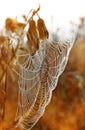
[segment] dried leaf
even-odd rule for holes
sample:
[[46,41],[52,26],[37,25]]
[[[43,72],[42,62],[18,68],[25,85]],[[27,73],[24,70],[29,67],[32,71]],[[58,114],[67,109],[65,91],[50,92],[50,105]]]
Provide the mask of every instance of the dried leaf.
[[26,25],[26,24],[18,22],[16,19],[7,18],[5,24],[5,29],[6,27],[7,31],[11,31],[17,33],[17,34],[21,33]]

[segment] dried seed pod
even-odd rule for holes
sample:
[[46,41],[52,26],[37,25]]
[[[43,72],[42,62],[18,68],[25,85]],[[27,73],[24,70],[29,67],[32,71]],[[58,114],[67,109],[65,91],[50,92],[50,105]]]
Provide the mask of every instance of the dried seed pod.
[[39,36],[41,40],[44,40],[48,38],[49,34],[44,21],[43,19],[39,18],[37,22],[37,28],[39,32]]
[[39,49],[39,40],[37,31],[36,22],[32,19],[30,19],[29,22],[29,28],[27,34],[28,43],[32,52],[33,51],[35,50],[35,51]]

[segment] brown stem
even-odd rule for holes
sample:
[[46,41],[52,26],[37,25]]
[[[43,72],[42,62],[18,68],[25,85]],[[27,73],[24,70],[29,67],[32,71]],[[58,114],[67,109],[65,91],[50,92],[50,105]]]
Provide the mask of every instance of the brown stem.
[[5,94],[4,98],[3,111],[2,115],[2,119],[3,121],[5,117],[6,105],[6,99],[7,87],[7,76],[8,78],[7,73],[7,66],[6,69],[5,82],[4,92]]

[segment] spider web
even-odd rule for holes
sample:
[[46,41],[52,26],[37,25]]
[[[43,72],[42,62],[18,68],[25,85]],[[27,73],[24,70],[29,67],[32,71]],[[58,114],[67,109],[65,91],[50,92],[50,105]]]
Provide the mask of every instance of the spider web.
[[64,70],[68,60],[69,54],[70,51],[75,41],[76,35],[76,31],[72,30],[65,32],[63,31],[65,30],[59,30],[54,33],[50,33],[49,39],[43,42],[38,51],[32,56],[31,55],[25,56],[27,57],[24,63],[22,64],[18,62],[19,68],[19,72],[18,89],[19,87],[18,94],[18,103],[17,116],[19,119],[19,124],[22,128],[23,129],[30,129],[33,127],[43,114],[47,105],[48,105],[51,99],[52,95],[52,91],[56,88],[59,76],[61,75]]

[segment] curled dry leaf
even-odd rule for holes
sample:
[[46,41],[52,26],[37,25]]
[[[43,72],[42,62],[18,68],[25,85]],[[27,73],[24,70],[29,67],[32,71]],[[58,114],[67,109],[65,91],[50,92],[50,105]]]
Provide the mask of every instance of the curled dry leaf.
[[9,31],[10,31],[14,32],[18,34],[22,33],[26,25],[26,24],[18,22],[16,19],[7,18],[5,24],[6,29]]

